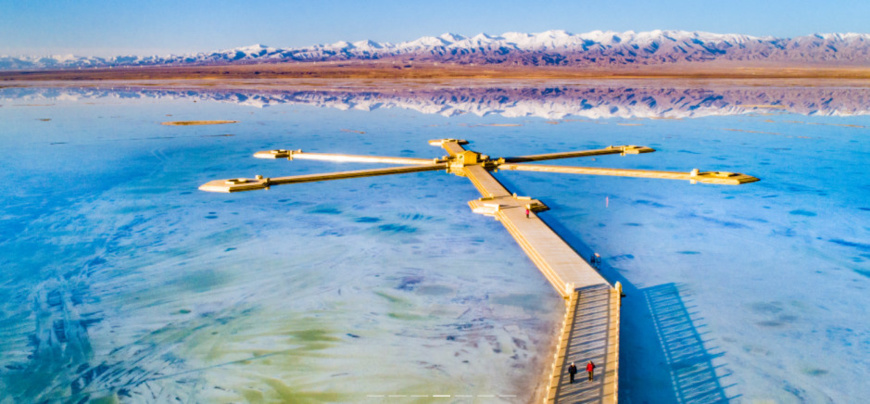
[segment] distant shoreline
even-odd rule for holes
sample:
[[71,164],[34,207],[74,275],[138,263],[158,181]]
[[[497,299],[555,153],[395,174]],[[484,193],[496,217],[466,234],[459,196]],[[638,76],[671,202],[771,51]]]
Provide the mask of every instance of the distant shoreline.
[[203,81],[203,85],[217,85],[226,80],[254,80],[262,85],[271,80],[276,85],[301,79],[322,80],[417,80],[426,81],[449,80],[556,80],[589,79],[601,80],[614,79],[700,79],[709,80],[732,79],[748,80],[765,79],[809,79],[870,80],[870,66],[782,66],[765,63],[745,64],[715,62],[687,64],[625,66],[614,68],[590,68],[568,67],[449,64],[427,62],[400,64],[385,62],[326,62],[220,65],[125,67],[84,69],[16,71],[0,71],[0,87],[14,86],[21,82],[135,81],[143,80],[190,81]]

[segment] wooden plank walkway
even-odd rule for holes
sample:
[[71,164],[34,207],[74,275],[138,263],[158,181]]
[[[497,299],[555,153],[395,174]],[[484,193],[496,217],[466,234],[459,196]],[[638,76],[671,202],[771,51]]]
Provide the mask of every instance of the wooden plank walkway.
[[577,174],[610,176],[667,179],[682,180],[705,183],[725,185],[738,185],[758,181],[758,178],[744,174],[727,172],[700,172],[696,170],[689,172],[677,172],[646,170],[605,168],[593,167],[573,167],[533,164],[501,164],[498,169],[509,170]]
[[[566,302],[566,315],[550,375],[545,375],[547,386],[545,402],[617,403],[620,292],[616,290],[543,221],[538,217],[536,212],[548,209],[537,200],[512,194],[481,165],[464,165],[457,174],[468,177],[483,197],[468,203],[474,212],[494,217],[501,222]],[[460,144],[451,142],[441,144],[453,157],[465,153]],[[584,381],[586,364],[590,359],[596,366],[595,375],[592,381]],[[576,363],[579,371],[575,383],[570,385],[567,370],[572,361]]]
[[[618,387],[618,344],[620,296],[617,290],[606,285],[598,285],[576,291],[569,301],[565,320],[559,340],[559,345],[548,387],[547,403],[565,402],[572,403],[616,403]],[[578,370],[574,383],[571,383],[568,368],[571,363],[575,364]],[[586,365],[591,360],[595,365],[592,381],[587,378]]]
[[200,190],[211,192],[223,192],[228,193],[263,189],[267,189],[271,186],[298,183],[323,181],[341,179],[377,176],[441,170],[447,167],[444,163],[415,166],[409,166],[339,172],[323,174],[315,174],[281,177],[265,178],[261,176],[252,179],[244,178],[211,181],[199,187]]

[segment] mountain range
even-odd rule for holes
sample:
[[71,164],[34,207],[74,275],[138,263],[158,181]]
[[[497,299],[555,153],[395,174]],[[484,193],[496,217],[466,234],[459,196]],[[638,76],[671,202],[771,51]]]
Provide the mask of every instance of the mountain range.
[[496,36],[481,34],[471,37],[447,33],[399,43],[367,41],[337,43],[298,48],[278,48],[260,45],[186,55],[93,57],[71,56],[23,57],[0,56],[0,70],[32,70],[143,66],[225,65],[237,64],[349,61],[392,61],[399,64],[419,62],[490,65],[601,67],[674,64],[718,61],[741,62],[770,62],[791,65],[819,64],[841,66],[870,66],[870,34],[851,33],[841,34],[818,34],[793,38],[757,37],[748,35],[662,30],[643,32],[594,31],[582,34],[573,34],[559,30],[532,34],[511,32]]

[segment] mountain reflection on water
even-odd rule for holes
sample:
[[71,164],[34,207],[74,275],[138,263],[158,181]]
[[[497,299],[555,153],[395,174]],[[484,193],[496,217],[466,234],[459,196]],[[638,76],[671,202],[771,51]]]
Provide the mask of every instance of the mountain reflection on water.
[[774,112],[785,112],[806,115],[831,116],[870,115],[870,88],[830,86],[713,86],[707,87],[651,86],[649,81],[638,83],[621,81],[615,83],[550,85],[541,87],[529,86],[476,87],[438,86],[367,88],[339,88],[321,89],[313,87],[288,89],[271,88],[250,90],[182,89],[158,89],[135,87],[114,88],[8,89],[7,93],[19,100],[129,98],[156,98],[211,100],[258,107],[266,107],[278,104],[303,104],[341,109],[371,110],[389,108],[399,108],[446,116],[473,114],[480,116],[495,114],[507,117],[537,117],[551,119],[574,117],[593,118],[688,118]]

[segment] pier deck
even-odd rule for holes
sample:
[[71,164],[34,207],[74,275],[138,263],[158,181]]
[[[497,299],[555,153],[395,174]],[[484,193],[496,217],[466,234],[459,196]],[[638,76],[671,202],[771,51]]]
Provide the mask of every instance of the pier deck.
[[[487,170],[479,165],[463,166],[460,175],[467,176],[484,197],[468,203],[475,213],[491,216],[500,221],[566,302],[566,314],[547,386],[545,402],[617,403],[617,396],[620,292],[615,289],[544,222],[537,216],[537,212],[548,209],[541,202],[527,197],[519,197],[508,192]],[[575,363],[579,370],[574,384],[570,384],[567,369],[571,362]],[[588,382],[585,370],[587,361],[592,361],[596,366],[593,380]],[[446,148],[451,155],[462,153],[460,144],[452,143]]]
[[[569,300],[565,319],[558,342],[559,346],[548,385],[546,403],[601,403],[617,403],[620,292],[608,285],[598,285],[576,291]],[[589,381],[587,376],[586,365],[590,360],[596,364],[593,380]],[[574,362],[578,370],[573,384],[569,381],[568,366]]]

